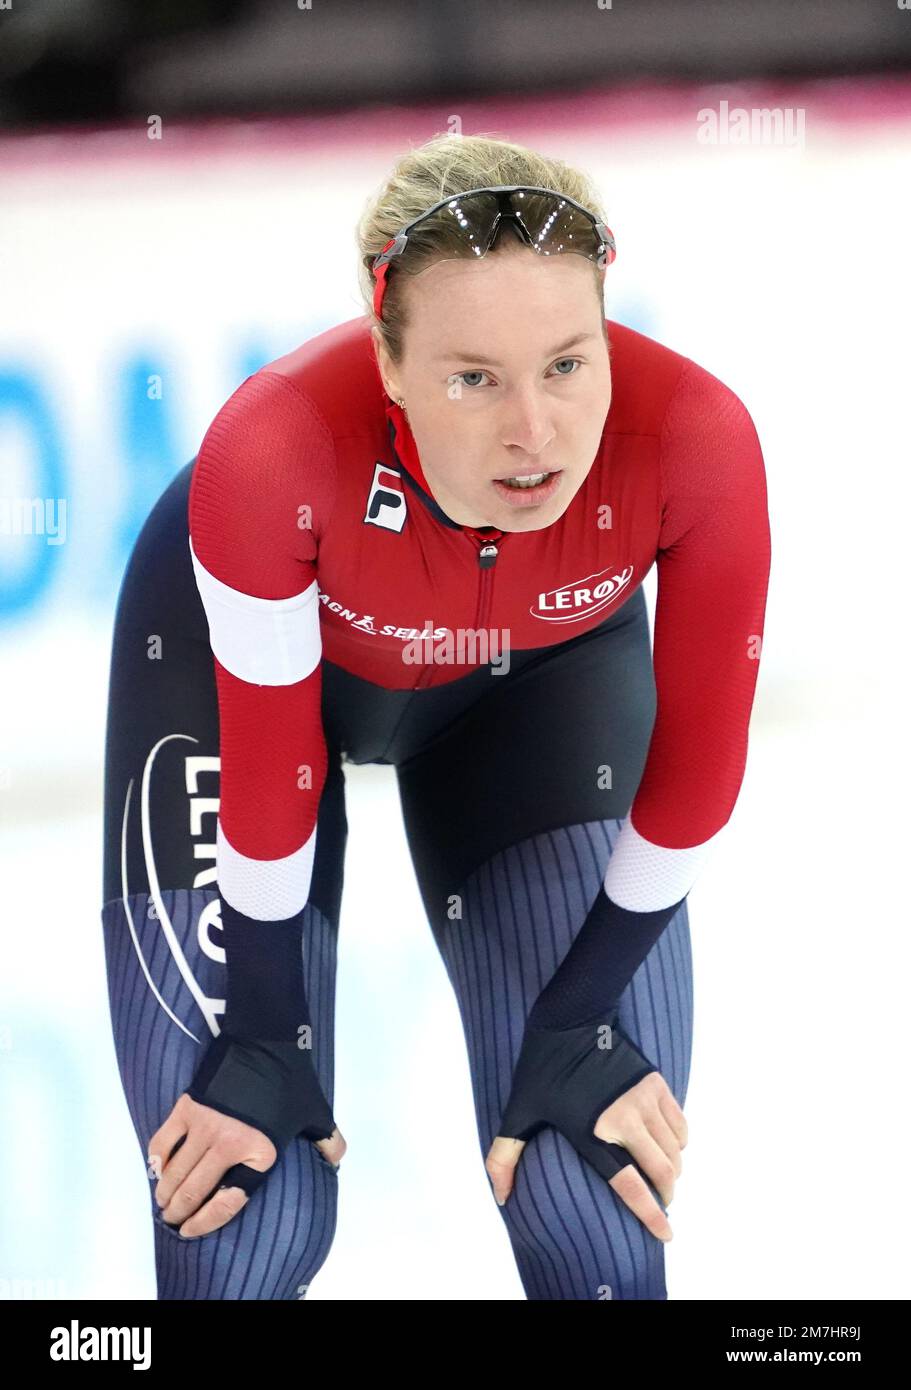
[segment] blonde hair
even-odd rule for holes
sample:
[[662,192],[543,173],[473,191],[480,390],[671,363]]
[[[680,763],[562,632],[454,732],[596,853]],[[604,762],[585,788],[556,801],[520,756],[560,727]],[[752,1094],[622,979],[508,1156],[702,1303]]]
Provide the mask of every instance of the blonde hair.
[[[597,191],[589,176],[561,160],[544,155],[520,145],[486,136],[442,133],[402,156],[378,191],[369,200],[357,226],[360,289],[371,324],[377,326],[393,362],[401,363],[407,321],[400,291],[403,274],[415,275],[438,259],[471,255],[454,232],[443,225],[421,235],[420,227],[409,238],[408,252],[401,265],[395,260],[390,267],[379,321],[372,310],[376,281],[371,269],[373,260],[405,225],[446,196],[489,185],[517,185],[545,187],[572,198],[606,222]],[[592,264],[600,302],[603,282],[597,265]]]

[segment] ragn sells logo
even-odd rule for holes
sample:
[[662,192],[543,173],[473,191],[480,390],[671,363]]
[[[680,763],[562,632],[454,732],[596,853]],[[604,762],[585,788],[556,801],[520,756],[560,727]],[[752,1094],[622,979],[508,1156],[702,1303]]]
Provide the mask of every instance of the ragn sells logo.
[[401,475],[398,471],[377,460],[368,498],[363,522],[376,525],[397,532],[401,532],[407,516],[407,509]]
[[423,638],[443,638],[451,634],[449,628],[440,626],[430,629],[398,626],[394,623],[387,623],[379,627],[374,624],[374,614],[360,614],[355,610],[346,607],[338,601],[332,600],[328,592],[319,590],[319,599],[328,610],[343,618],[356,630],[375,636],[387,636],[407,641]]
[[585,578],[539,594],[537,601],[529,610],[533,616],[546,621],[557,622],[574,622],[592,616],[608,606],[627,589],[634,571],[632,564],[619,571],[610,566]]

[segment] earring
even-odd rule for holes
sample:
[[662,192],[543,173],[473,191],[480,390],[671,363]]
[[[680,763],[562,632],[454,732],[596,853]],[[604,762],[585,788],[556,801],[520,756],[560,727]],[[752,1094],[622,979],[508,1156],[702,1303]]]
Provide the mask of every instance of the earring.
[[405,408],[405,402],[403,398],[398,398],[396,403],[404,410]]

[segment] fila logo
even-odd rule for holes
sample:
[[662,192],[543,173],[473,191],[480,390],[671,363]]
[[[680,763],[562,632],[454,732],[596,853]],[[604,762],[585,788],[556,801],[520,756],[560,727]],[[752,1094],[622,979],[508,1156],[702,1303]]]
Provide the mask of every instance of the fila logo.
[[406,502],[400,472],[379,461],[375,465],[374,475],[367,502],[366,512],[362,522],[372,524],[401,533],[407,514]]
[[634,569],[632,564],[617,572],[614,567],[609,567],[586,578],[538,595],[537,603],[529,608],[532,615],[543,620],[555,622],[573,622],[592,616],[608,606],[628,588]]

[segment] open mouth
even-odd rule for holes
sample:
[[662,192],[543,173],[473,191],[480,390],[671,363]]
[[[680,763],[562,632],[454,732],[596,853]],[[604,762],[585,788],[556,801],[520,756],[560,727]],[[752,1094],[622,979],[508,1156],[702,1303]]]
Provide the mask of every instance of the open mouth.
[[493,484],[503,498],[516,505],[531,504],[546,500],[555,490],[558,485],[562,470],[555,470],[518,477],[499,479],[494,479]]
[[527,488],[539,485],[552,475],[549,471],[536,474],[528,475],[521,477],[496,480],[502,482],[504,485],[517,488]]

